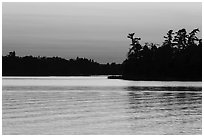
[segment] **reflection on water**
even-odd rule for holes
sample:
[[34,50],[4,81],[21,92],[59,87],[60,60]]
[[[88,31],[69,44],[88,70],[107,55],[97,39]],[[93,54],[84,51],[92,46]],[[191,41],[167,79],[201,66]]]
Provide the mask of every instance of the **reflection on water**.
[[146,91],[144,90],[151,91],[200,91],[203,89],[200,87],[181,87],[183,86],[175,87],[165,86],[161,87],[149,86],[148,87],[144,86],[129,86],[124,88],[129,91]]
[[[202,109],[202,97],[201,92],[183,91],[177,91],[171,92],[167,91],[163,92],[138,92],[138,90],[132,90],[135,88],[131,88],[131,92],[128,93],[130,105],[130,109],[135,109],[134,113],[135,125],[135,129],[139,128],[142,130],[141,133],[150,134],[201,134],[201,123],[202,117],[201,119],[202,112],[201,107]],[[146,132],[147,127],[152,129]],[[141,129],[142,124],[145,128]]]
[[2,116],[3,134],[202,134],[202,91],[200,83],[192,82],[144,82],[116,80],[109,80],[104,77],[86,77],[80,78],[69,77],[67,78],[37,78],[25,79],[17,78],[3,79],[2,106]]

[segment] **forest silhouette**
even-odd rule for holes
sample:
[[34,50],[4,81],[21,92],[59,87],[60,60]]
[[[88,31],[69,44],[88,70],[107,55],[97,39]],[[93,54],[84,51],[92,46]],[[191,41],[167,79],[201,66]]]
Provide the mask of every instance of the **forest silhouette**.
[[199,39],[196,35],[199,31],[199,29],[195,29],[188,33],[187,33],[186,29],[181,29],[174,33],[173,30],[169,30],[166,37],[164,35],[164,41],[162,45],[158,45],[151,43],[145,43],[143,47],[138,41],[142,38],[134,37],[135,33],[131,33],[127,36],[131,41],[130,48],[128,53],[127,58],[123,63],[123,72],[122,77],[123,79],[138,80],[185,80],[192,81],[196,80],[201,81],[202,79],[202,39]]
[[3,64],[2,66],[3,76],[80,76],[101,75],[117,75],[121,74],[122,70],[121,71],[122,65],[120,64],[113,63],[109,64],[110,63],[104,64],[100,64],[91,59],[81,58],[77,57],[76,59],[71,59],[67,60],[59,57],[43,57],[37,56],[39,57],[28,56],[20,57],[15,55],[15,51],[11,52],[9,52],[8,56],[3,56]]
[[2,57],[2,75],[5,76],[78,76],[101,75],[121,75],[119,76],[111,76],[108,78],[120,78],[128,80],[177,80],[198,81],[202,81],[202,39],[199,39],[196,35],[199,31],[199,29],[195,29],[188,33],[187,33],[186,29],[181,29],[174,33],[173,30],[169,30],[164,38],[163,44],[159,45],[151,43],[146,43],[142,46],[140,43],[141,38],[135,37],[135,33],[128,34],[127,38],[131,40],[130,46],[129,50],[127,54],[127,58],[122,64],[110,63],[104,64],[100,64],[91,59],[81,58],[71,59],[67,60],[59,57],[40,57],[26,56],[22,57],[16,56],[15,51],[11,52],[7,55]]

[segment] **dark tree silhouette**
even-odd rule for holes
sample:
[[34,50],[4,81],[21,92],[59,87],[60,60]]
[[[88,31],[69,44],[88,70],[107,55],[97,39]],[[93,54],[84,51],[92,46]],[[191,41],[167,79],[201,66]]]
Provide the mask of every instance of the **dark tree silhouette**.
[[173,42],[172,44],[173,37],[173,33],[174,35],[173,30],[169,30],[167,34],[168,35],[163,37],[165,38],[164,45],[169,45],[167,46],[173,47]]
[[139,43],[140,38],[134,38],[134,33],[129,34],[128,37],[132,41],[130,50],[129,50],[127,59],[122,64],[123,68],[123,72],[122,79],[141,80],[202,80],[202,39],[199,39],[196,35],[199,31],[199,29],[195,29],[188,34],[187,33],[186,29],[181,29],[174,33],[172,29],[167,32],[167,36],[164,36],[164,43],[160,46],[153,44],[146,43],[143,47]]
[[16,55],[14,50],[13,52],[9,52],[8,58],[9,57],[10,57],[14,58]]
[[187,44],[187,40],[188,36],[186,30],[187,29],[182,29],[177,32],[175,32],[176,34],[175,39],[174,37],[174,41],[178,44],[176,44],[179,49],[184,49],[185,48]]
[[83,76],[96,75],[117,75],[121,74],[121,64],[112,63],[110,64],[100,64],[90,59],[82,58],[77,57],[76,59],[72,59],[68,60],[58,57],[39,57],[28,56],[20,57],[15,55],[15,50],[14,52],[10,52],[8,56],[3,56],[2,63],[2,72],[3,76],[78,76],[85,75]]
[[195,41],[199,41],[198,36],[197,38],[196,33],[200,32],[199,31],[198,27],[197,29],[195,29],[189,33],[188,40],[189,47],[190,46],[195,46],[196,45]]
[[128,34],[127,38],[131,39],[130,49],[129,50],[128,54],[128,58],[135,57],[137,56],[135,55],[138,55],[140,48],[141,50],[141,44],[140,46],[139,40],[140,40],[142,39],[138,37],[134,37],[134,34],[136,33],[131,33],[129,34]]

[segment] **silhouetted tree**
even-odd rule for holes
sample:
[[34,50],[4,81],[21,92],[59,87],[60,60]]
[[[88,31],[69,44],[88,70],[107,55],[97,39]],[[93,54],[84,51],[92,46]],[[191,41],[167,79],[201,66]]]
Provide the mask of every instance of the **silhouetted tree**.
[[127,38],[131,39],[131,43],[130,46],[131,46],[128,53],[128,58],[135,57],[137,57],[138,53],[139,55],[139,50],[142,48],[139,42],[139,40],[140,40],[142,39],[138,37],[134,37],[134,34],[136,33],[131,33],[129,34],[128,34]]
[[177,44],[177,47],[180,49],[184,49],[185,48],[187,44],[187,40],[188,36],[186,30],[187,29],[182,29],[180,30],[174,33],[176,33],[176,37],[175,35],[173,42],[174,40]]
[[200,32],[199,31],[199,29],[197,28],[195,29],[189,33],[188,40],[188,45],[191,46],[192,46],[196,45],[195,41],[199,41],[198,36],[197,38],[196,33]]
[[9,55],[7,56],[11,57],[15,57],[16,55],[14,50],[13,52],[9,52]]
[[167,34],[167,36],[164,36],[165,40],[164,41],[164,45],[167,46],[173,47],[173,42],[172,44],[173,37],[173,33],[174,35],[173,30],[169,30]]

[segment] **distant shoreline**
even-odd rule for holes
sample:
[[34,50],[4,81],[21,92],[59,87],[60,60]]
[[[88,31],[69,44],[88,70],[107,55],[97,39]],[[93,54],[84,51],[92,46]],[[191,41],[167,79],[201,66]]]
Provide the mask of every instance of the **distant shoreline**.
[[103,76],[108,78],[106,79],[119,79],[123,80],[138,81],[177,81],[192,82],[202,82],[202,80],[196,79],[187,79],[171,78],[165,78],[165,79],[160,78],[154,79],[156,78],[142,78],[124,77],[121,75],[60,75],[56,76],[52,75],[54,76],[48,75],[25,75],[27,76],[23,75],[25,76],[16,75],[16,76],[14,75],[10,76],[12,75],[7,76],[9,75],[3,75],[2,78],[10,78],[14,77],[17,78],[15,77],[24,78],[31,77],[35,78],[39,78],[43,77],[41,78],[50,77],[92,77]]
[[125,77],[121,75],[111,75],[106,78],[111,79],[120,79],[124,80],[139,81],[187,81],[185,82],[189,81],[202,82],[202,80],[196,79],[188,79],[182,78],[184,79],[178,78],[168,78],[170,77],[162,78],[144,78],[146,77],[142,78],[130,77]]
[[33,78],[37,77],[35,78],[42,77],[44,78],[45,77],[98,77],[96,76],[100,77],[104,76],[102,77],[108,77],[108,75],[25,75],[27,76],[23,75],[8,75],[10,76],[6,75],[3,75],[2,78],[10,78],[15,77],[19,78],[17,77],[22,78],[20,77],[24,78],[29,77],[35,77]]

